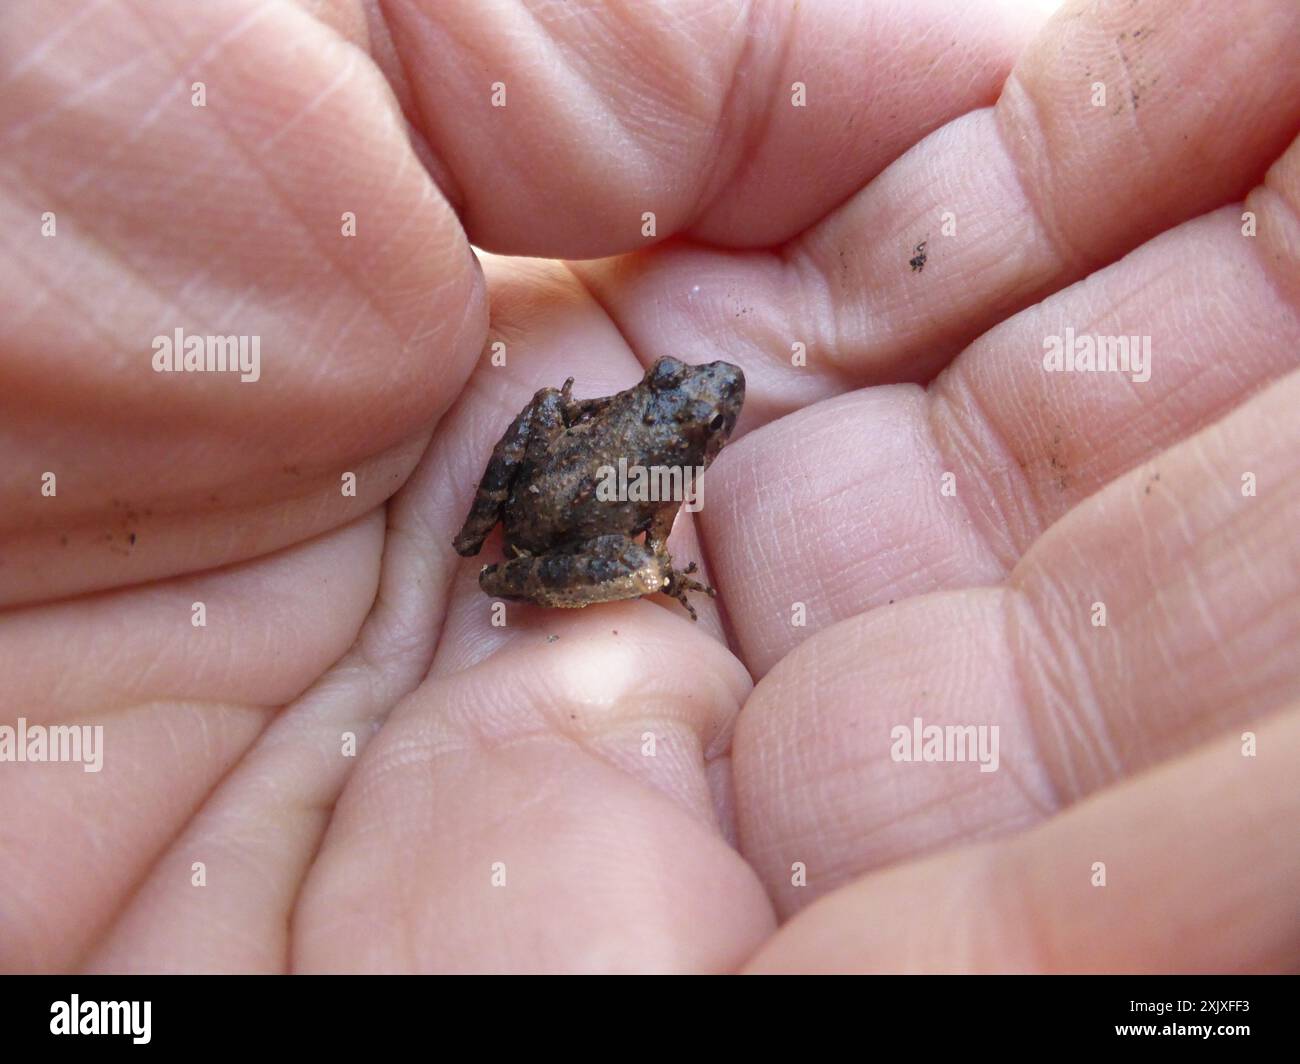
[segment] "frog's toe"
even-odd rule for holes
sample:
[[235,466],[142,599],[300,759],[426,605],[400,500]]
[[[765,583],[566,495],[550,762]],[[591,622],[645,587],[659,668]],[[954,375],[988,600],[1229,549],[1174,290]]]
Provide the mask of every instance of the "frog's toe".
[[674,596],[683,606],[687,611],[692,621],[698,621],[698,616],[697,612],[686,596],[684,589]]
[[711,597],[716,597],[716,593],[715,589],[698,581],[687,578],[679,573],[674,580],[674,586],[683,593],[687,591],[692,591],[701,592]]
[[688,612],[693,620],[698,620],[697,612],[689,600],[687,592],[701,592],[712,598],[716,597],[716,589],[690,578],[687,574],[698,571],[698,564],[693,562],[681,570],[673,569],[664,588],[665,592],[679,601]]

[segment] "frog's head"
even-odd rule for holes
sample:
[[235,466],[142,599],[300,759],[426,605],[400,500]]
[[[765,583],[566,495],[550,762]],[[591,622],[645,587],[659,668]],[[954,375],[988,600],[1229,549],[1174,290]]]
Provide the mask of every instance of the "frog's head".
[[646,373],[645,383],[654,395],[657,403],[672,407],[678,431],[701,457],[704,465],[710,463],[730,437],[741,411],[745,396],[745,377],[740,368],[723,360],[701,365],[689,365],[671,357],[662,357]]

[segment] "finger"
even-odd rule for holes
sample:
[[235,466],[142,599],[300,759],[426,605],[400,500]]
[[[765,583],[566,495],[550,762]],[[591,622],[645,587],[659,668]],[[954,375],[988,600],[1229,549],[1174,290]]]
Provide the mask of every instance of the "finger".
[[[121,902],[108,928],[75,966],[87,972],[281,973],[290,970],[295,909],[305,877],[320,848],[332,811],[358,760],[392,708],[424,678],[431,660],[445,594],[423,519],[426,497],[418,481],[429,475],[425,465],[390,503],[383,538],[383,563],[370,611],[351,646],[311,672],[312,686],[278,712],[232,767],[212,787]],[[304,586],[330,589],[327,616],[342,617],[340,590],[331,579],[304,579]],[[359,573],[356,561],[334,567],[334,572]]]
[[[907,386],[853,393],[751,432],[724,453],[715,470],[714,504],[700,515],[717,579],[738,592],[729,604],[738,645],[751,669],[760,674],[809,634],[856,612],[913,594],[988,582],[1011,568],[1036,537],[1075,505],[1115,478],[1223,414],[1255,390],[1300,364],[1300,319],[1290,298],[1300,266],[1292,212],[1300,201],[1300,146],[1297,142],[1247,201],[1260,223],[1260,237],[1243,236],[1240,207],[1226,208],[1165,233],[1121,261],[1014,317],[973,344],[925,394]],[[1046,363],[1049,346],[1075,336],[1123,345],[1143,363],[1103,372]],[[781,579],[746,581],[761,548],[762,564]],[[803,603],[803,627],[790,624],[794,602]]]
[[[511,254],[582,257],[623,252],[688,229],[701,239],[733,246],[762,246],[785,240],[831,209],[925,133],[973,107],[990,104],[1038,17],[1023,4],[957,5],[932,0],[904,5],[733,3],[700,5],[690,0],[660,0],[656,3],[457,5],[401,0],[383,5],[418,107],[420,127],[453,180],[466,228],[476,245]],[[644,232],[646,210],[655,213],[654,234]]]
[[[334,914],[320,910],[300,920],[297,906],[305,879],[317,855],[336,804],[362,754],[393,707],[424,680],[445,627],[446,610],[458,563],[447,558],[452,527],[466,504],[462,486],[452,482],[440,453],[427,455],[389,505],[383,540],[383,567],[374,605],[352,647],[305,693],[283,709],[197,809],[168,848],[153,861],[146,876],[78,967],[90,971],[282,972],[292,968],[296,935],[310,939],[332,924]],[[194,884],[193,862],[201,859],[206,880],[202,890]],[[468,448],[454,430],[443,437],[453,451]],[[330,617],[338,613],[337,589],[331,587]],[[351,957],[341,957],[338,968],[353,968]],[[310,576],[308,586],[328,586]],[[357,572],[355,563],[339,571]],[[310,673],[317,677],[327,661]]]
[[304,891],[295,924],[293,968],[300,971],[723,971],[737,966],[773,929],[770,905],[750,870],[723,838],[706,768],[727,747],[729,723],[749,687],[748,676],[726,649],[660,610],[648,609],[639,616],[634,640],[620,620],[617,635],[590,610],[554,625],[558,639],[533,638],[468,669],[436,675],[396,709],[367,752],[338,804]]
[[1300,11],[1290,0],[1255,0],[1243,5],[1177,0],[1066,5],[1021,58],[996,107],[966,114],[933,133],[820,223],[775,253],[734,254],[678,243],[633,258],[574,265],[635,348],[649,359],[676,350],[701,350],[722,343],[754,382],[750,402],[765,421],[857,384],[927,380],[975,338],[1012,313],[1116,260],[1154,234],[1245,195],[1300,128]]
[[[1044,534],[1000,587],[927,596],[861,615],[822,632],[786,658],[755,690],[738,725],[733,755],[742,849],[786,912],[862,872],[974,838],[991,838],[1033,823],[1095,791],[1300,696],[1300,545],[1292,533],[1300,516],[1300,437],[1291,413],[1300,397],[1298,371],[1213,425],[1087,500]],[[999,737],[997,754],[940,764],[907,762],[896,728],[913,735],[918,717],[924,726],[995,726]],[[791,862],[807,863],[810,888],[790,886]]]
[[[0,528],[8,563],[0,568],[0,603],[23,602],[155,579],[239,561],[355,520],[392,492],[417,461],[431,423],[449,406],[479,350],[485,324],[481,279],[456,218],[413,155],[403,124],[382,77],[358,52],[291,5],[240,0],[202,5],[57,4],[68,18],[52,20],[50,3],[7,3],[0,66],[0,295]],[[180,329],[179,361],[198,342],[205,371],[165,369]],[[233,350],[244,358],[238,373],[214,368]],[[347,473],[359,474],[355,497],[339,490]]]
[[[9,748],[0,760],[0,806],[14,812],[0,836],[0,969],[8,971],[71,971],[112,926],[122,907],[219,781],[246,752],[280,704],[298,695],[349,648],[373,599],[384,524],[377,513],[356,524],[268,558],[221,571],[70,602],[5,612],[0,618],[0,673],[8,678],[0,720],[14,743],[19,729],[100,728],[96,769],[56,760],[49,744],[39,758]],[[213,857],[207,850],[180,852],[166,868],[174,894],[203,909],[192,880],[191,862]],[[226,884],[213,884],[226,902]]]
[[967,848],[865,877],[823,899],[782,928],[747,966],[750,972],[1293,972],[1300,940],[1295,901],[1300,891],[1300,853],[1291,830],[1300,814],[1300,791],[1294,786],[1294,767],[1300,755],[1300,710],[1293,708],[1254,728],[1258,754],[1245,756],[1243,738],[1232,735],[1097,796],[1035,830],[999,843]]

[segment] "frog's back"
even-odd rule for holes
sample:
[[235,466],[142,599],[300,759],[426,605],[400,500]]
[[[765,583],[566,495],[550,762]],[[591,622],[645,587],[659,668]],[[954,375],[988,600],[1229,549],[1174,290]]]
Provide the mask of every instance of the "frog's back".
[[595,452],[587,443],[565,436],[552,449],[546,466],[526,465],[514,483],[503,517],[506,541],[531,553],[565,549],[607,533],[635,535],[647,528],[652,515],[646,503],[620,501],[607,493],[614,487],[619,458]]

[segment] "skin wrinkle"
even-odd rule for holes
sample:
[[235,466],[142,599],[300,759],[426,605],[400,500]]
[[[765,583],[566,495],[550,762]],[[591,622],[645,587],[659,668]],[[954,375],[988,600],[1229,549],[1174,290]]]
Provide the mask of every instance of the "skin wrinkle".
[[[608,106],[604,97],[591,80],[589,71],[579,72],[575,63],[565,59],[580,59],[580,51],[575,49],[567,55],[551,34],[549,26],[524,1],[513,8],[527,17],[538,35],[531,43],[543,42],[549,71],[566,74],[564,92],[570,99],[581,102],[571,109],[573,113],[584,115],[590,122],[591,116],[598,116],[602,123],[604,135],[612,140],[611,123],[619,135],[617,144],[607,145],[607,150],[621,159],[637,158],[642,172],[646,170],[644,159],[652,153],[641,147],[635,134],[617,107]],[[430,13],[417,3],[414,9],[430,36],[449,37],[444,25],[435,21]],[[479,42],[458,41],[471,54],[475,54],[474,46]],[[529,165],[521,160],[515,168],[526,172]],[[562,148],[566,155],[572,146],[566,142]]]
[[[800,307],[830,308],[830,313],[812,315],[813,324],[809,327],[807,317],[800,323],[802,332],[812,331],[814,342],[806,344],[806,353],[819,370],[830,375],[847,390],[850,377],[838,358],[827,358],[821,353],[842,351],[844,345],[838,301],[834,298],[829,270],[822,270],[817,263],[814,250],[809,250],[804,233],[783,244],[777,251],[777,258],[783,268],[782,277],[788,290],[790,276],[794,277],[793,306]],[[812,299],[805,298],[810,289],[817,293]],[[814,282],[810,285],[808,279],[810,273]]]
[[285,136],[291,132],[305,119],[313,115],[343,87],[347,85],[359,69],[357,64],[358,54],[355,50],[347,50],[347,59],[333,75],[330,80],[299,108],[296,114],[284,121],[271,133],[253,147],[256,152],[264,154]]
[[[119,347],[116,338],[103,331],[99,316],[93,312],[88,303],[79,301],[79,295],[84,291],[75,286],[59,285],[51,274],[45,272],[34,258],[21,259],[21,249],[9,243],[4,249],[22,261],[25,275],[35,278],[48,292],[58,292],[58,299],[66,304],[71,304],[76,313],[65,317],[77,322],[98,341],[100,350],[112,352]],[[87,226],[83,225],[76,231],[87,242],[101,249],[104,258],[116,264],[123,274],[133,276],[143,288],[152,292],[165,304],[167,300],[161,288],[157,287],[157,279],[148,277],[143,271],[115,253],[108,243]],[[59,212],[76,216],[71,204],[54,193],[46,191],[44,198],[47,207],[54,206]],[[84,292],[86,300],[93,299],[96,293]],[[26,200],[35,209],[41,207],[31,199]],[[8,191],[16,191],[10,186]]]
[[[300,810],[314,816],[318,822],[310,852],[302,862],[299,875],[290,885],[287,902],[283,913],[285,929],[283,957],[279,971],[295,972],[293,960],[295,953],[294,929],[304,889],[326,842],[329,826],[339,799],[352,779],[353,773],[349,773],[347,778],[333,791],[332,797],[293,802]],[[361,757],[378,731],[371,717],[357,715],[352,729],[358,737],[358,757]],[[364,659],[364,636],[380,613],[375,605],[368,613],[352,649],[345,653],[343,661],[359,649]],[[310,705],[312,692],[332,684],[333,670],[327,670],[313,687],[296,701],[292,708],[297,709],[304,703]],[[388,711],[379,715],[381,723],[405,697],[404,692],[391,697]],[[381,577],[376,590],[377,596],[382,590],[383,582]],[[417,679],[412,681],[411,691],[419,684]],[[372,692],[371,702],[381,701],[373,696],[378,692]],[[388,541],[386,536],[383,551],[388,550]],[[428,651],[430,659],[436,639]],[[266,736],[272,731],[269,727],[262,735]],[[258,744],[260,749],[263,738],[259,736]],[[274,742],[267,749],[275,750]],[[363,681],[369,680],[367,676],[360,676]],[[379,571],[382,577],[382,565]]]
[[23,59],[19,60],[9,72],[8,76],[0,81],[0,88],[4,88],[23,74],[33,68],[53,50],[55,46],[63,43],[88,20],[110,4],[114,0],[91,0],[82,6],[80,10],[70,17],[63,19],[40,41],[33,44]]
[[[1101,695],[1096,674],[1085,654],[1066,642],[1067,652],[1057,655],[1058,672],[1069,676],[1070,684],[1060,683],[1057,687],[1056,710],[1067,727],[1072,729],[1075,742],[1060,752],[1064,756],[1075,755],[1076,765],[1082,753],[1082,760],[1100,777],[1111,780],[1123,778],[1123,763],[1113,733],[1114,729],[1106,712],[1107,702]],[[1058,590],[1056,597],[1060,616],[1068,616],[1062,596]],[[1075,692],[1073,699],[1064,697],[1067,688]],[[1041,606],[1048,604],[1045,598]]]
[[1231,670],[1232,660],[1225,648],[1224,634],[1214,620],[1205,598],[1205,594],[1196,569],[1188,567],[1183,585],[1189,593],[1193,609],[1198,613],[1208,635],[1210,644],[1213,648],[1212,652]]
[[[78,972],[84,970],[88,961],[113,933],[119,921],[132,906],[138,894],[152,878],[163,858],[190,829],[194,818],[199,816],[209,800],[241,766],[245,755],[257,745],[259,739],[277,718],[273,713],[264,718],[263,726],[239,749],[233,752],[229,763],[205,792],[194,796],[192,817],[178,818],[174,829],[159,840],[142,861],[136,863],[134,875],[128,879],[126,889],[121,892],[120,899],[99,921],[99,927],[87,937],[81,947],[69,954],[69,961],[60,970]],[[245,705],[226,703],[236,709],[252,708]]]
[[[1009,578],[1025,608],[1016,611],[1017,635],[1032,630],[1039,638],[1019,643],[1027,652],[1017,665],[1023,672],[1022,688],[1033,693],[1025,703],[1030,733],[1044,753],[1055,752],[1056,756],[1043,756],[1044,777],[1052,782],[1062,809],[1088,793],[1088,788],[1081,783],[1077,763],[1079,756],[1095,765],[1098,757],[1109,762],[1111,778],[1122,774],[1114,745],[1108,740],[1101,700],[1084,656],[1069,651],[1071,633],[1067,624],[1062,633],[1065,638],[1051,639],[1045,614],[1046,600],[1024,585],[1018,571]],[[1045,577],[1036,586],[1050,592],[1053,581]],[[1088,721],[1094,725],[1091,742],[1084,723]],[[1070,617],[1066,610],[1057,610],[1059,616]],[[1049,728],[1052,745],[1046,743]]]
[[[311,811],[317,814],[320,821],[319,829],[314,832],[314,844],[310,853],[302,863],[300,873],[292,884],[289,898],[284,911],[284,921],[285,927],[283,957],[279,970],[291,974],[298,974],[300,970],[294,963],[297,947],[295,932],[297,917],[301,910],[303,894],[307,883],[317,865],[328,836],[328,825],[333,819],[338,800],[347,788],[347,782],[335,791],[332,800],[320,800],[313,804]],[[414,906],[401,907],[399,919],[411,920],[419,910]],[[417,940],[409,923],[403,941],[412,944]],[[412,958],[408,959],[408,971],[417,970]],[[365,741],[358,750],[358,757],[362,755],[369,742]]]
[[[139,10],[134,0],[121,0],[122,4],[135,18],[136,23],[155,44],[158,58],[170,64],[177,75],[177,82],[157,98],[152,106],[146,110],[128,137],[121,141],[100,160],[98,167],[82,175],[74,185],[74,191],[109,166],[136,144],[142,135],[152,127],[156,120],[166,113],[166,107],[173,99],[189,95],[184,67],[169,53],[166,43],[153,32],[146,15]],[[256,26],[271,9],[269,5],[251,9],[209,45],[188,59],[196,68],[211,64],[216,57],[229,46],[236,43]]]
[[[134,58],[87,82],[69,95],[61,95],[56,103],[47,110],[35,113],[26,120],[10,127],[0,139],[0,143],[15,150],[34,131],[86,101],[92,100],[115,82],[149,65],[152,56],[145,54]],[[157,102],[144,113],[132,137],[114,147],[106,157],[96,160],[96,165],[85,170],[71,181],[68,192],[77,192],[94,177],[99,176],[105,167],[115,161],[163,112],[165,103],[175,95],[170,85]]]
[[[424,166],[431,180],[455,215],[461,232],[465,231],[464,220],[465,198],[455,174],[425,136],[425,131],[433,128],[423,108],[421,94],[412,90],[415,83],[407,63],[405,51],[397,46],[391,31],[392,17],[389,8],[392,0],[365,0],[365,13],[369,48],[372,56],[375,50],[377,30],[383,34],[383,54],[396,66],[400,84],[393,87],[391,77],[385,75],[384,80],[389,86],[406,121],[406,132],[414,153]],[[385,65],[376,60],[382,71]]]
[[[1000,147],[1009,160],[1020,190],[1022,200],[1035,220],[1057,262],[1055,273],[1039,278],[1038,291],[1056,277],[1087,277],[1102,264],[1095,255],[1072,240],[1070,230],[1061,223],[1056,211],[1048,207],[1055,202],[1050,195],[1038,195],[1053,187],[1051,172],[1055,163],[1045,131],[1037,99],[1022,85],[1017,71],[1013,69],[995,106],[995,127],[1002,136]],[[1030,159],[1040,165],[1032,167]]]
[[[748,123],[748,134],[740,137],[741,145],[730,165],[730,174],[721,179],[716,167],[722,161],[716,145],[730,114],[740,86],[750,84],[749,67],[754,61],[753,42],[759,37],[755,30],[755,7],[764,4],[765,0],[744,0],[744,12],[739,21],[743,24],[746,40],[727,81],[712,138],[715,148],[707,157],[716,160],[713,170],[700,185],[700,192],[693,209],[686,214],[686,221],[681,228],[682,233],[705,246],[710,246],[694,234],[701,224],[747,175],[746,170],[765,141],[780,94],[774,86]],[[779,50],[761,73],[763,81],[775,86],[775,72],[783,70],[789,57],[794,35],[791,29],[795,22],[792,17],[775,28]],[[786,9],[779,5],[765,8],[764,17],[776,18],[775,12],[785,13]],[[717,189],[710,194],[710,187]]]
[[[1286,308],[1294,323],[1300,324],[1300,288],[1295,285],[1293,275],[1300,264],[1294,258],[1284,261],[1281,249],[1270,256],[1255,243],[1254,252],[1261,267],[1261,271],[1280,305]],[[1251,191],[1242,205],[1246,210],[1255,210],[1258,220],[1267,214],[1262,208],[1279,204],[1286,215],[1279,224],[1291,230],[1294,237],[1300,237],[1300,208],[1284,190],[1273,188],[1269,183],[1270,178],[1277,169],[1276,165],[1266,177],[1264,184]],[[1264,204],[1254,206],[1261,199]]]
[[[378,318],[387,328],[396,348],[401,351],[405,346],[403,335],[383,301],[374,298],[374,294],[353,269],[343,264],[334,252],[334,244],[325,244],[317,227],[309,224],[307,218],[297,207],[299,198],[288,193],[274,178],[261,159],[239,138],[233,135],[217,110],[213,126],[223,131],[225,143],[261,178],[286,217],[294,219],[324,262],[329,264],[334,274],[345,281],[361,301],[372,304]],[[184,80],[185,72],[168,48],[167,43],[154,30],[148,19],[134,9],[136,21],[157,44],[162,58],[170,64],[177,77]],[[240,22],[230,36],[243,29],[245,23],[252,21],[251,17]],[[211,48],[215,50],[227,42],[223,37]],[[471,312],[472,306],[466,305],[466,313]]]
[[[694,206],[686,212],[682,230],[687,233],[704,216],[719,197],[719,193],[710,194],[710,190],[719,185],[722,154],[721,148],[725,146],[724,128],[736,104],[740,84],[748,79],[748,65],[753,62],[754,43],[756,39],[753,22],[754,4],[762,0],[741,0],[741,9],[736,20],[744,36],[744,41],[726,78],[709,139],[711,149],[704,153],[707,168],[699,183],[699,190]],[[773,93],[764,114],[769,114],[775,97]]]
[[[1008,576],[1023,553],[1026,543],[1016,544],[1010,535],[1020,524],[1009,520],[1008,507],[986,471],[993,468],[1004,469],[1019,484],[1021,491],[1017,494],[1015,485],[1008,485],[1016,512],[1029,518],[1028,542],[1033,542],[1046,526],[1034,502],[1025,473],[1000,429],[987,415],[979,399],[978,390],[970,386],[958,369],[944,374],[925,393],[925,422],[932,451],[941,469],[957,468],[985,489],[979,496],[992,503],[994,515],[1007,535],[1005,540],[994,532],[993,523],[986,520],[981,510],[970,503],[961,489],[963,477],[959,475],[957,496],[988,562]],[[972,463],[965,459],[966,450],[950,446],[956,436],[985,440],[993,446],[980,453],[981,461]],[[973,431],[965,428],[962,417],[956,413],[959,404],[963,414],[968,412],[977,428]],[[1014,555],[1007,550],[1019,546],[1019,552]]]
[[[1032,745],[1023,760],[1028,765],[1044,766],[1051,763],[1043,756],[1043,734],[1036,724],[1037,718],[1025,667],[1032,659],[1032,647],[1046,647],[1045,635],[1038,624],[1038,616],[1024,588],[1016,585],[1010,575],[997,590],[1002,622],[999,635],[1013,686],[1012,698],[1009,703],[1024,724],[1019,733],[1028,737]],[[1038,772],[1037,776],[1049,789],[1046,802],[1040,800],[1024,776],[1015,769],[1016,760],[1013,756],[1000,765],[1001,770],[1007,772],[1029,808],[1037,812],[1045,819],[1066,807],[1068,803],[1059,781],[1051,771]]]
[[533,43],[542,43],[550,70],[563,70],[569,75],[567,88],[571,90],[576,86],[580,91],[570,93],[570,98],[579,98],[589,105],[585,112],[581,107],[573,108],[574,112],[599,115],[607,122],[612,121],[622,135],[620,150],[634,151],[637,140],[632,130],[615,108],[607,108],[592,79],[592,72],[587,65],[581,73],[576,69],[583,59],[582,51],[579,47],[567,52],[555,39],[551,32],[550,24],[536,13],[525,0],[516,4],[513,10],[526,16],[535,34]]
[[[418,316],[413,319],[401,348],[407,350],[418,350],[430,340],[442,340],[446,321],[436,310],[437,298],[428,298],[422,301],[423,308]],[[391,245],[404,236],[407,222],[413,220],[417,207],[412,207],[410,214],[392,228],[391,235],[380,244],[375,252],[376,258],[385,254]],[[455,347],[460,334],[465,331],[475,311],[472,299],[467,301],[465,312],[453,335],[444,342],[449,347]],[[418,260],[422,251],[437,244],[437,238],[431,232],[408,258]],[[422,204],[432,201],[433,187],[427,179],[422,183]],[[471,250],[465,249],[473,261],[474,269],[478,271],[478,282],[482,284],[482,271]],[[457,281],[449,276],[441,287],[452,288]],[[372,310],[377,309],[372,301],[359,300]],[[429,291],[429,296],[436,296],[439,286],[434,285]],[[324,360],[318,362],[323,374]],[[332,353],[335,347],[326,349]]]
[[[978,894],[985,900],[978,910],[993,913],[999,924],[998,936],[1011,945],[1010,956],[1024,958],[1024,966],[1011,966],[1008,970],[1029,973],[1047,973],[1061,970],[1060,961],[1049,953],[1051,917],[1042,911],[1035,886],[1036,877],[1024,856],[1023,846],[994,842],[980,848],[980,859],[975,865],[977,882],[982,889]],[[955,891],[951,896],[955,902],[957,895]]]
[[[208,602],[215,571],[209,571],[199,574],[186,574],[147,585],[131,585],[78,596],[78,601],[88,610],[104,603],[118,608],[115,613],[107,613],[102,628],[84,633],[86,644],[81,659],[112,659],[120,650],[118,643],[126,626],[125,616],[133,604],[163,609],[189,601],[186,588],[203,595]],[[165,652],[166,647],[155,647],[155,656],[142,673],[134,670],[123,688],[110,699],[101,694],[95,713],[102,716],[106,710],[136,709],[156,701],[180,701],[221,706],[234,704],[260,710],[283,704],[228,698],[201,698],[187,684],[188,676],[203,672],[209,659],[222,653],[221,648],[206,647],[193,659],[186,678],[172,691],[153,689],[153,700],[141,701],[148,689],[142,680],[159,666],[158,654]],[[250,573],[262,572],[272,561],[270,555],[228,566],[229,575],[247,581]],[[16,611],[20,615],[57,620],[59,608],[71,605],[66,601],[41,603]],[[348,526],[322,534],[297,546],[318,548],[325,538],[349,535],[358,524],[372,520],[367,516]],[[203,681],[219,691],[226,678],[240,676],[240,670],[212,671]],[[245,598],[245,585],[232,584],[223,589],[237,607]],[[288,700],[298,697],[315,682],[309,678],[291,692]],[[257,633],[265,640],[271,636],[274,626],[268,623],[259,627]],[[299,590],[292,597],[291,610],[298,608],[303,599],[310,599]],[[336,641],[342,643],[351,641],[340,636]],[[106,646],[110,653],[99,652]],[[276,592],[289,596],[289,591]],[[133,655],[142,652],[133,648]]]
[[[397,658],[407,652],[407,640],[396,641],[386,632],[387,638],[372,646],[369,636],[373,627],[386,626],[388,616],[399,614],[399,604],[388,600],[385,577],[400,547],[410,546],[413,552],[419,553],[414,540],[402,525],[395,522],[395,515],[402,502],[391,500],[385,503],[385,533],[383,538],[374,603],[353,644],[353,649],[370,669],[370,675],[382,675],[392,671],[378,654],[384,647],[395,648],[388,652]],[[441,641],[447,617],[446,596],[438,596],[431,627],[431,637],[423,644],[423,651],[409,678],[392,695],[389,712],[431,673],[437,646]],[[449,586],[456,572],[452,554],[443,555],[444,586]],[[434,437],[431,433],[414,468],[421,469],[433,448]],[[416,522],[422,521],[421,511],[413,510]],[[407,508],[402,507],[403,518],[409,516]],[[424,531],[431,532],[426,524]]]
[[[696,116],[687,114],[685,108],[674,114],[675,88],[655,84],[655,76],[653,65],[658,57],[649,51],[642,58],[647,70],[635,79],[635,91],[630,97],[636,105],[629,108],[628,120],[618,119],[620,126],[628,132],[630,140],[645,145],[646,156],[670,155],[691,147],[689,132],[693,127]],[[634,6],[610,9],[614,17],[610,22],[596,21],[592,27],[600,35],[608,24],[610,31],[603,34],[607,39],[597,43],[608,45],[610,51],[624,51],[621,42],[613,30],[612,21],[637,10]],[[627,77],[629,70],[619,59],[613,59],[589,70],[589,79],[593,83],[616,76]],[[670,58],[661,64],[663,71],[674,77],[682,76],[676,65]],[[692,12],[684,12],[673,22],[676,27],[686,28],[692,19]],[[602,53],[601,47],[591,47],[581,58],[599,58]],[[705,176],[702,170],[694,176],[694,183],[702,186]],[[706,94],[703,87],[694,102],[702,102]],[[632,20],[628,20],[633,31],[643,29]],[[706,93],[710,101],[717,97],[711,91]],[[682,77],[684,82],[695,83],[695,79]],[[688,133],[684,136],[682,126],[687,126]]]

